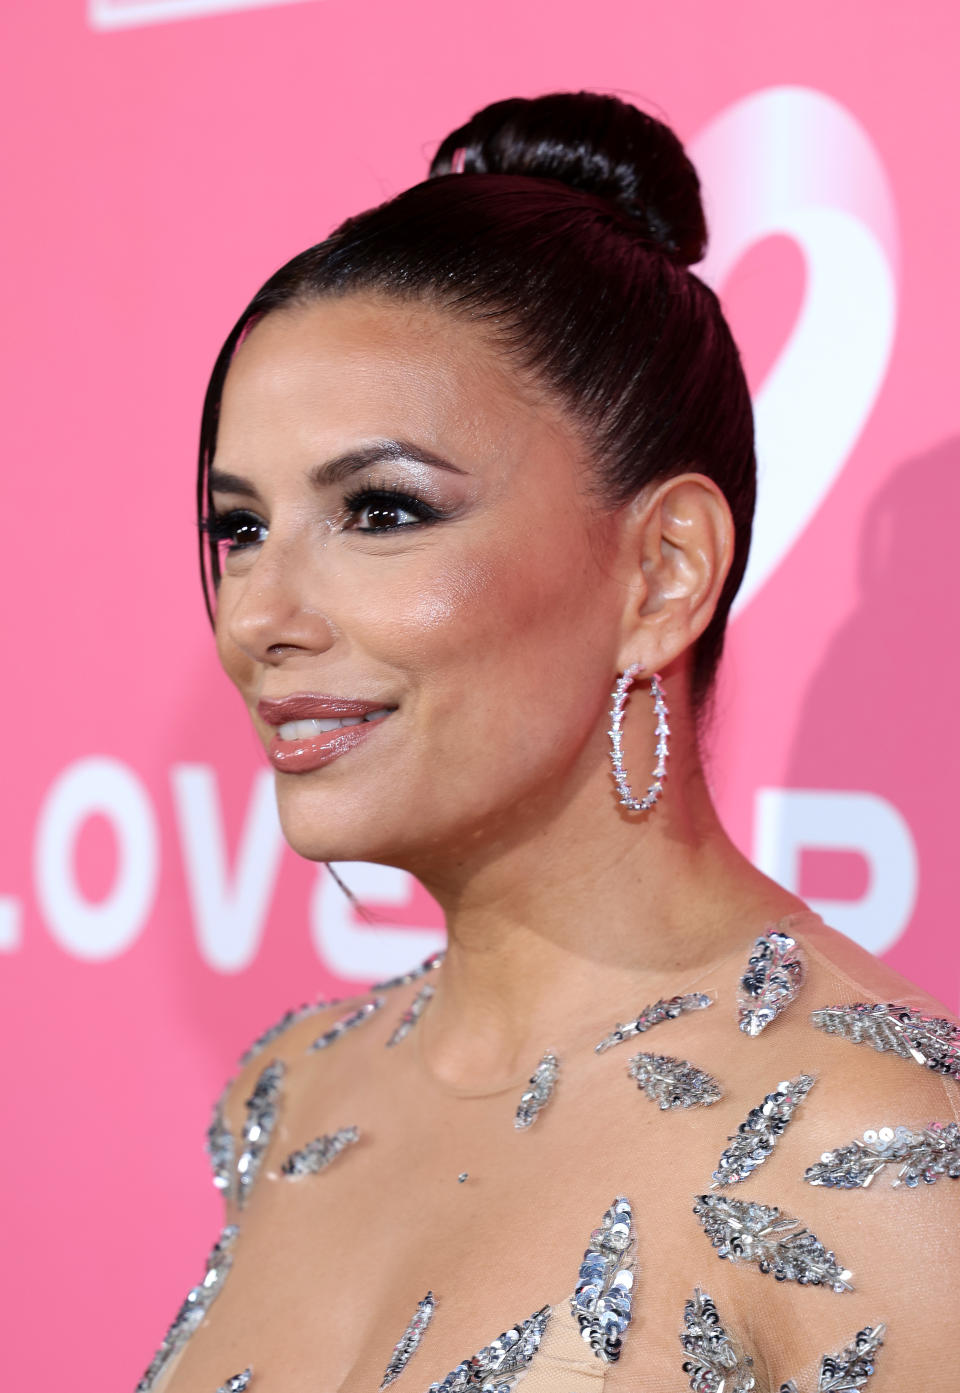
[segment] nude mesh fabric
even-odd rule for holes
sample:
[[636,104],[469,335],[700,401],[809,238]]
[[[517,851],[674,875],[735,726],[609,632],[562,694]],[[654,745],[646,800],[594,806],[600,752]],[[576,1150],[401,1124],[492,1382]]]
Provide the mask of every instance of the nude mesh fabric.
[[[233,1270],[203,1325],[162,1385],[163,1393],[212,1393],[231,1373],[253,1364],[252,1393],[363,1393],[377,1389],[394,1344],[427,1289],[437,1296],[437,1311],[422,1344],[394,1386],[398,1393],[422,1393],[462,1360],[546,1303],[555,1309],[540,1349],[519,1386],[527,1393],[678,1393],[687,1387],[679,1338],[684,1302],[698,1284],[712,1295],[726,1328],[754,1355],[759,1386],[774,1391],[791,1376],[802,1393],[814,1389],[821,1354],[839,1351],[863,1325],[886,1321],[889,1330],[869,1393],[943,1385],[944,1316],[955,1309],[960,1280],[959,1180],[894,1191],[884,1173],[865,1191],[836,1192],[803,1184],[802,1172],[826,1150],[853,1140],[870,1127],[957,1120],[960,1088],[918,1065],[815,1031],[808,1016],[818,1006],[861,1000],[905,1002],[928,1014],[949,1014],[942,1006],[808,913],[781,922],[807,949],[808,981],[796,1003],[755,1041],[737,1031],[734,987],[759,925],[745,927],[743,963],[732,959],[696,985],[719,996],[711,1010],[669,1022],[598,1057],[589,1049],[564,1059],[554,1099],[529,1132],[515,1132],[512,1118],[524,1078],[492,1095],[458,1096],[426,1078],[412,1034],[393,1050],[383,1045],[420,983],[393,990],[384,1011],[322,1054],[306,1055],[304,1046],[352,1003],[295,1025],[244,1072],[231,1092],[227,1113],[238,1131],[246,1097],[259,1070],[274,1056],[289,1061],[284,1112],[245,1213]],[[728,1194],[777,1206],[801,1219],[853,1273],[853,1294],[799,1286],[718,1260],[692,1212],[693,1195],[705,1191],[728,1135],[779,1080],[814,1072],[819,1080],[767,1162]],[[619,1364],[603,1365],[582,1340],[567,1305],[591,1231],[617,1193],[632,1201],[638,1239],[634,1316]],[[720,1078],[726,1096],[713,1107],[664,1113],[640,1094],[627,1072],[628,1059],[640,1047],[686,1058]],[[317,1133],[352,1124],[363,1139],[323,1174],[291,1183],[280,1176],[282,1157]],[[609,1021],[626,1018],[631,1003],[618,1001]]]

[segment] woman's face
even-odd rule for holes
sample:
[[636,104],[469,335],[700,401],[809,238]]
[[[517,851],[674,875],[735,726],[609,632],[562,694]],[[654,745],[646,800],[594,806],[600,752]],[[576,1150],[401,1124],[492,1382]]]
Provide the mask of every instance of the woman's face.
[[[503,845],[550,817],[570,785],[596,778],[605,764],[608,697],[618,666],[625,592],[615,513],[602,511],[588,494],[585,454],[561,412],[520,381],[478,328],[434,307],[350,294],[272,313],[254,327],[235,355],[225,386],[212,483],[223,570],[217,609],[217,649],[277,770],[278,805],[285,836],[308,859],[380,861],[422,869]],[[352,724],[329,729],[344,714]]]

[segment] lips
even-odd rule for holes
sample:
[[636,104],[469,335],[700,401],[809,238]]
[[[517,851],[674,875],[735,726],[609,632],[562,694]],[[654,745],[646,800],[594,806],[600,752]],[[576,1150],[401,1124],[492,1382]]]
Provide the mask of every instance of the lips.
[[278,770],[293,773],[304,773],[326,765],[366,741],[396,708],[364,701],[299,692],[283,698],[262,698],[257,707],[260,717],[277,729],[266,751],[271,762]]
[[273,698],[263,698],[258,702],[257,709],[262,719],[270,725],[279,726],[289,721],[312,719],[362,717],[378,710],[386,709],[387,703],[376,703],[309,693],[295,693],[285,697]]

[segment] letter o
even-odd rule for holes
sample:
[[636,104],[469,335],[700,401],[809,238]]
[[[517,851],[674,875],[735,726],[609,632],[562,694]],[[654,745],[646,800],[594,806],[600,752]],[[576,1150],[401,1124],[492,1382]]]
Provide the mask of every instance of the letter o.
[[[34,878],[37,901],[52,937],[70,954],[84,960],[99,961],[118,956],[132,945],[146,922],[154,901],[159,865],[157,826],[152,806],[143,784],[126,765],[110,757],[90,756],[68,766],[55,781],[41,809],[34,854]],[[81,893],[75,877],[74,854],[79,831],[90,817],[99,814],[109,822],[117,843],[117,869],[112,889],[102,901],[90,902]]]

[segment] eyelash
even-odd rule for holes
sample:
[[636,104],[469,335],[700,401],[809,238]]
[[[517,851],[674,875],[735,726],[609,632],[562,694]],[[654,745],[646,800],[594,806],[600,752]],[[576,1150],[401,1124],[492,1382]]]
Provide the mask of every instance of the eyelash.
[[[344,497],[344,513],[356,517],[371,503],[384,503],[401,508],[416,515],[417,521],[384,526],[347,529],[370,534],[392,533],[441,520],[443,515],[421,499],[386,484],[373,483]],[[243,527],[262,527],[262,522],[255,514],[247,510],[231,510],[221,513],[210,513],[200,521],[200,530],[217,543],[229,543],[228,553],[244,550],[258,543],[236,541],[236,532]]]

